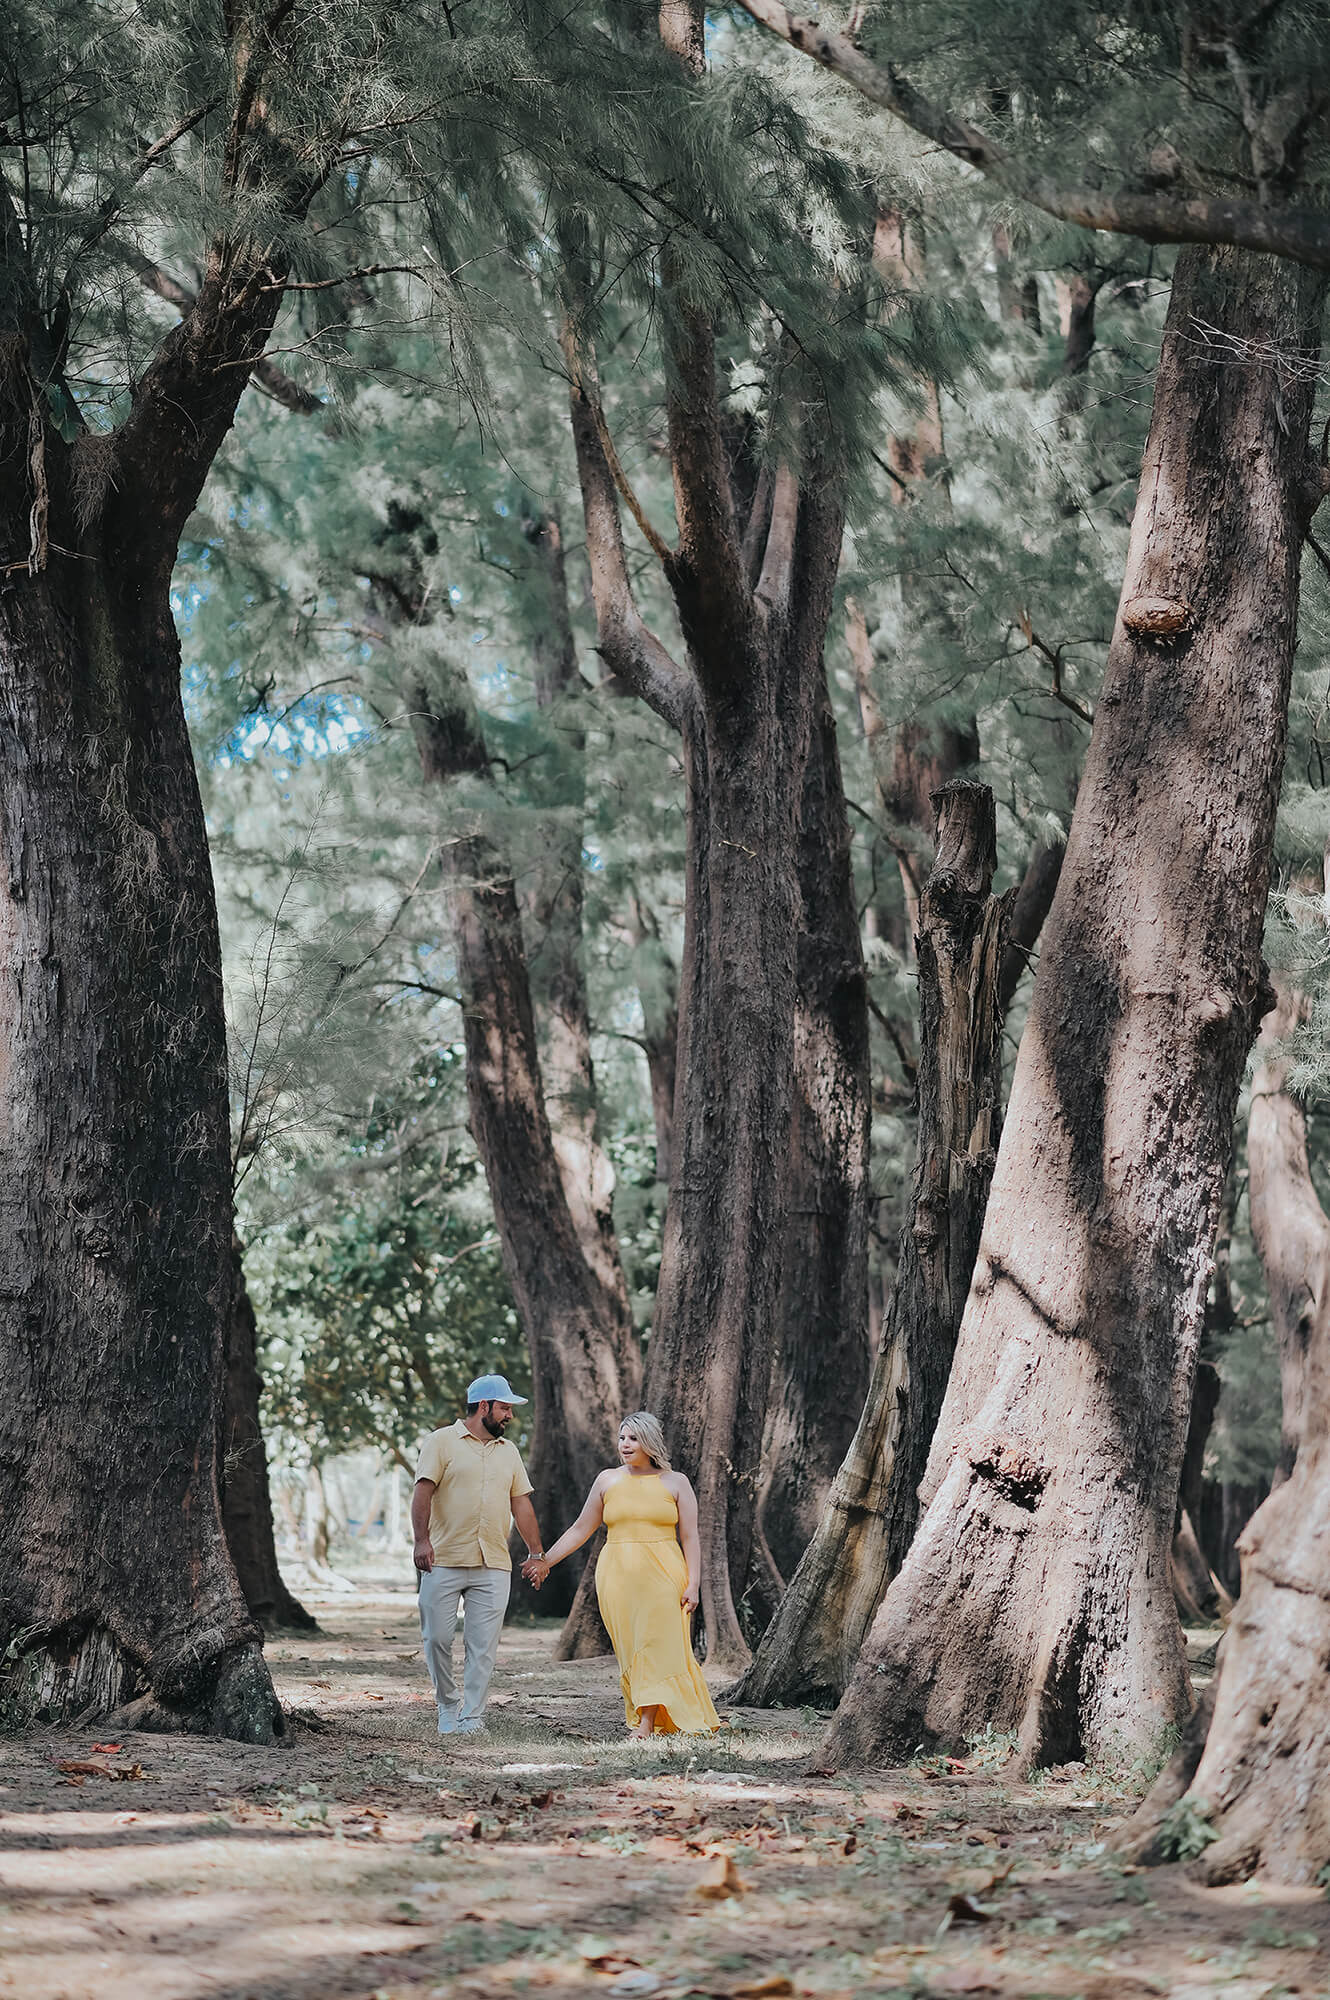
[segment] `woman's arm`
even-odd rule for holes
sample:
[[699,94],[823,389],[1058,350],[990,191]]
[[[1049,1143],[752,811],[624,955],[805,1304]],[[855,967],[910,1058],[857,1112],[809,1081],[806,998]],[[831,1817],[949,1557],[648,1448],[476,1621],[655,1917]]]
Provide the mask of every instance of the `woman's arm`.
[[584,1544],[602,1524],[603,1510],[602,1473],[594,1482],[582,1511],[574,1522],[545,1554],[543,1560],[532,1558],[522,1565],[524,1575],[539,1586],[554,1565]]
[[699,1601],[701,1557],[697,1501],[689,1480],[680,1473],[675,1496],[678,1513],[678,1532],[688,1571],[687,1587],[681,1598],[683,1608],[690,1613],[696,1609]]

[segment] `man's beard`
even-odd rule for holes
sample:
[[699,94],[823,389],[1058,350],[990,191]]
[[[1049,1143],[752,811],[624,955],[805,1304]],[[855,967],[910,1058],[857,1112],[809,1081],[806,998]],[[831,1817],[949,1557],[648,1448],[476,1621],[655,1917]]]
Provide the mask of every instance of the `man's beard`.
[[491,1415],[487,1415],[482,1418],[483,1425],[493,1438],[502,1438],[505,1432],[508,1420],[495,1420]]

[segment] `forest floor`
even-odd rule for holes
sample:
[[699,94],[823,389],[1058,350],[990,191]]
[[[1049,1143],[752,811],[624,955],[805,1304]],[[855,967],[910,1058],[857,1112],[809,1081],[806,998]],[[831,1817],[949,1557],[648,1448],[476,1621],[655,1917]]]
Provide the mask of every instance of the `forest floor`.
[[755,2000],[755,1996],[1002,1996],[1002,2000],[1141,2000],[1149,1994],[1223,2000],[1330,1995],[1330,1905],[1323,1894],[1258,1886],[1208,1891],[1177,1865],[1141,1874],[1113,1857],[1142,1775],[1069,1767],[1028,1783],[996,1765],[1001,1745],[978,1745],[962,1767],[934,1757],[901,1769],[829,1776],[817,1772],[820,1719],[810,1711],[726,1711],[733,1724],[718,1740],[628,1745],[611,1662],[552,1664],[553,1624],[507,1629],[485,1738],[440,1740],[417,1647],[414,1593],[382,1586],[312,1604],[322,1632],[271,1641],[268,1656],[292,1725],[282,1748],[100,1731],[33,1731],[0,1744],[0,1994],[22,2000],[401,2000],[607,1995],[616,2000]]

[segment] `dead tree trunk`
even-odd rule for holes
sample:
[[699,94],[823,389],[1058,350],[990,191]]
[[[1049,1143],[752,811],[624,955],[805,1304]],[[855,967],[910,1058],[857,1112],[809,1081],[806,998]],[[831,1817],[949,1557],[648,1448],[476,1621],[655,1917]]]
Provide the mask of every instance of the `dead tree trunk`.
[[890,1576],[903,1559],[916,1525],[916,1492],[943,1397],[981,1229],[1001,1117],[1001,1015],[996,997],[1010,899],[989,896],[996,859],[994,802],[987,786],[954,780],[937,794],[937,858],[921,895],[918,940],[920,1015],[918,1158],[889,1315],[862,1416],[820,1522],[776,1615],[732,1698],[757,1705],[839,1698]]
[[224,1526],[228,1546],[250,1612],[266,1630],[281,1627],[316,1630],[316,1622],[289,1591],[280,1574],[276,1553],[265,1444],[259,1418],[259,1401],[262,1385],[258,1369],[256,1320],[245,1282],[242,1248],[238,1239],[232,1236],[232,1292],[225,1353],[225,1386],[219,1471]]
[[806,766],[800,812],[798,867],[800,897],[790,1174],[775,1361],[764,1443],[759,1499],[761,1527],[776,1571],[790,1575],[817,1527],[832,1482],[850,1444],[868,1385],[870,1362],[867,1331],[867,1211],[869,1160],[869,1044],[866,984],[834,716],[824,682]]
[[922,1494],[927,1509],[904,1567],[888,1591],[828,1739],[836,1762],[891,1760],[924,1743],[958,1744],[983,1724],[1016,1731],[1025,1757],[1048,1763],[1151,1743],[1161,1725],[1184,1716],[1191,1700],[1167,1565],[1208,1268],[1245,1056],[1266,999],[1260,944],[1285,733],[1302,538],[1321,477],[1307,445],[1320,316],[1319,279],[1247,253],[1185,249],[1178,257],[1120,609],[1057,897],[1047,926],[973,1283]]
[[1277,981],[1277,1003],[1263,1025],[1260,1041],[1261,1059],[1253,1080],[1248,1125],[1249,1197],[1252,1233],[1264,1269],[1280,1362],[1282,1397],[1281,1445],[1275,1477],[1276,1486],[1291,1475],[1308,1421],[1309,1354],[1330,1305],[1330,1224],[1310,1177],[1305,1111],[1285,1087],[1287,1065],[1280,1048],[1306,1013],[1305,1003],[1288,981]]

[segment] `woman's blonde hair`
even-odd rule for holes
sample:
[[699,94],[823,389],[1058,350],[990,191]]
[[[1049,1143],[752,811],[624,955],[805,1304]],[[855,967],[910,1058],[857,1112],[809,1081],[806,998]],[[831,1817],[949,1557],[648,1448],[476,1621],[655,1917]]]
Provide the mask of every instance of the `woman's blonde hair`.
[[624,1418],[620,1426],[620,1433],[631,1432],[651,1460],[658,1471],[668,1471],[672,1469],[668,1449],[661,1424],[655,1415],[647,1411],[639,1411]]

